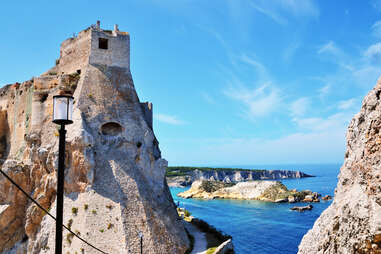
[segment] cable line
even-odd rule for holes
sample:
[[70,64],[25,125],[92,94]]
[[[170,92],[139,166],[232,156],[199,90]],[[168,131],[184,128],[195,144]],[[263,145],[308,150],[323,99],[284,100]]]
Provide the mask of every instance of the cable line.
[[[15,182],[0,168],[0,172],[14,185],[38,207],[55,220],[57,219],[44,208],[35,200],[27,193]],[[104,254],[108,254],[108,253],[101,250],[85,240],[75,233],[69,228],[63,224],[62,225],[62,226],[79,239],[83,242],[95,249]]]

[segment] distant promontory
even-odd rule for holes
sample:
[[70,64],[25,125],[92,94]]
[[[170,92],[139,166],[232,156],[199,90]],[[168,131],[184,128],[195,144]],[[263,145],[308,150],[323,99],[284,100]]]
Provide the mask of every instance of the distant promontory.
[[309,175],[300,171],[284,170],[276,170],[254,169],[226,168],[195,167],[168,167],[166,174],[168,185],[170,187],[183,187],[190,186],[194,182],[198,180],[218,181],[226,183],[234,183],[250,181],[257,180],[270,180],[293,179],[297,178],[314,177],[311,175]]

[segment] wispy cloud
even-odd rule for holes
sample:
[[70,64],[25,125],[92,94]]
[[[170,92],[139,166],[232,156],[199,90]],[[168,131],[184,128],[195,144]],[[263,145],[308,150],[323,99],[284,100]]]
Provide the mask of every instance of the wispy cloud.
[[380,20],[376,22],[372,25],[371,30],[372,30],[372,34],[376,37],[381,37],[381,20]]
[[331,87],[328,83],[327,85],[325,85],[319,89],[318,88],[319,97],[323,98],[331,91]]
[[357,100],[355,98],[351,98],[351,99],[339,101],[338,106],[339,109],[342,110],[347,110],[353,108],[356,104]]
[[173,125],[182,125],[186,123],[186,122],[179,119],[175,116],[163,114],[154,114],[154,119],[155,119],[161,122]]
[[378,63],[381,62],[381,41],[380,43],[374,44],[368,47],[369,48],[365,51],[364,56],[374,63]]
[[229,97],[239,102],[245,106],[244,109],[243,114],[253,118],[266,116],[273,112],[278,108],[281,103],[281,97],[278,89],[273,86],[269,83],[268,83],[259,87],[252,89],[245,87],[231,87],[228,89],[224,90],[224,94]]
[[301,97],[303,98],[300,98],[291,103],[290,107],[291,115],[291,116],[298,117],[304,115],[307,111],[310,104],[310,99],[306,97]]
[[335,56],[341,56],[342,54],[342,52],[336,45],[333,41],[330,41],[320,47],[318,50],[318,54],[325,54],[323,53],[331,54]]
[[288,24],[288,19],[290,15],[297,17],[319,17],[319,9],[313,0],[302,0],[304,1],[296,0],[284,0],[276,1],[260,0],[258,1],[254,1],[250,2],[251,7],[255,10],[267,16],[277,23],[283,25]]

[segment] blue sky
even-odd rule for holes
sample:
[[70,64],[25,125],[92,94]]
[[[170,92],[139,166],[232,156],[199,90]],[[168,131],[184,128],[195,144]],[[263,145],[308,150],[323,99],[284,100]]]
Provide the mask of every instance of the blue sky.
[[0,10],[0,19],[2,30],[0,41],[0,85],[27,80],[42,73],[51,67],[58,56],[60,42],[100,20],[102,28],[112,29],[113,24],[119,24],[120,30],[131,33],[131,70],[140,100],[154,103],[154,127],[163,155],[171,165],[229,165],[307,163],[339,163],[343,161],[346,129],[351,119],[360,109],[362,99],[375,84],[381,73],[381,1],[368,1],[256,0],[202,0],[80,1],[5,1]]

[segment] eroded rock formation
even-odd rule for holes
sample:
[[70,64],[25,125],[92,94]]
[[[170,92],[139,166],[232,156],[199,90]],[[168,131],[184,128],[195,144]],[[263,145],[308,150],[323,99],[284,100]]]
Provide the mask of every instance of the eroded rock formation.
[[[0,89],[0,161],[4,170],[45,208],[55,215],[56,172],[58,161],[58,135],[57,126],[52,123],[52,96],[63,92],[73,94],[75,99],[73,118],[74,124],[67,126],[64,222],[88,241],[109,253],[140,253],[140,241],[139,232],[143,233],[144,245],[144,253],[184,253],[190,244],[183,226],[179,220],[164,176],[167,163],[161,156],[157,141],[152,129],[152,104],[140,102],[135,90],[129,67],[129,33],[119,31],[116,27],[113,31],[103,30],[98,26],[93,26],[62,43],[61,47],[60,58],[56,61],[57,65],[45,73],[21,84],[17,83]],[[29,201],[3,177],[0,175],[0,253],[54,253],[55,222]],[[64,253],[98,253],[80,241],[64,230]]]
[[345,160],[340,172],[339,179],[333,202],[321,215],[315,223],[313,228],[304,236],[299,248],[299,253],[381,253],[381,131],[381,79],[365,98],[360,112],[352,119],[347,132],[347,150],[345,154]]

